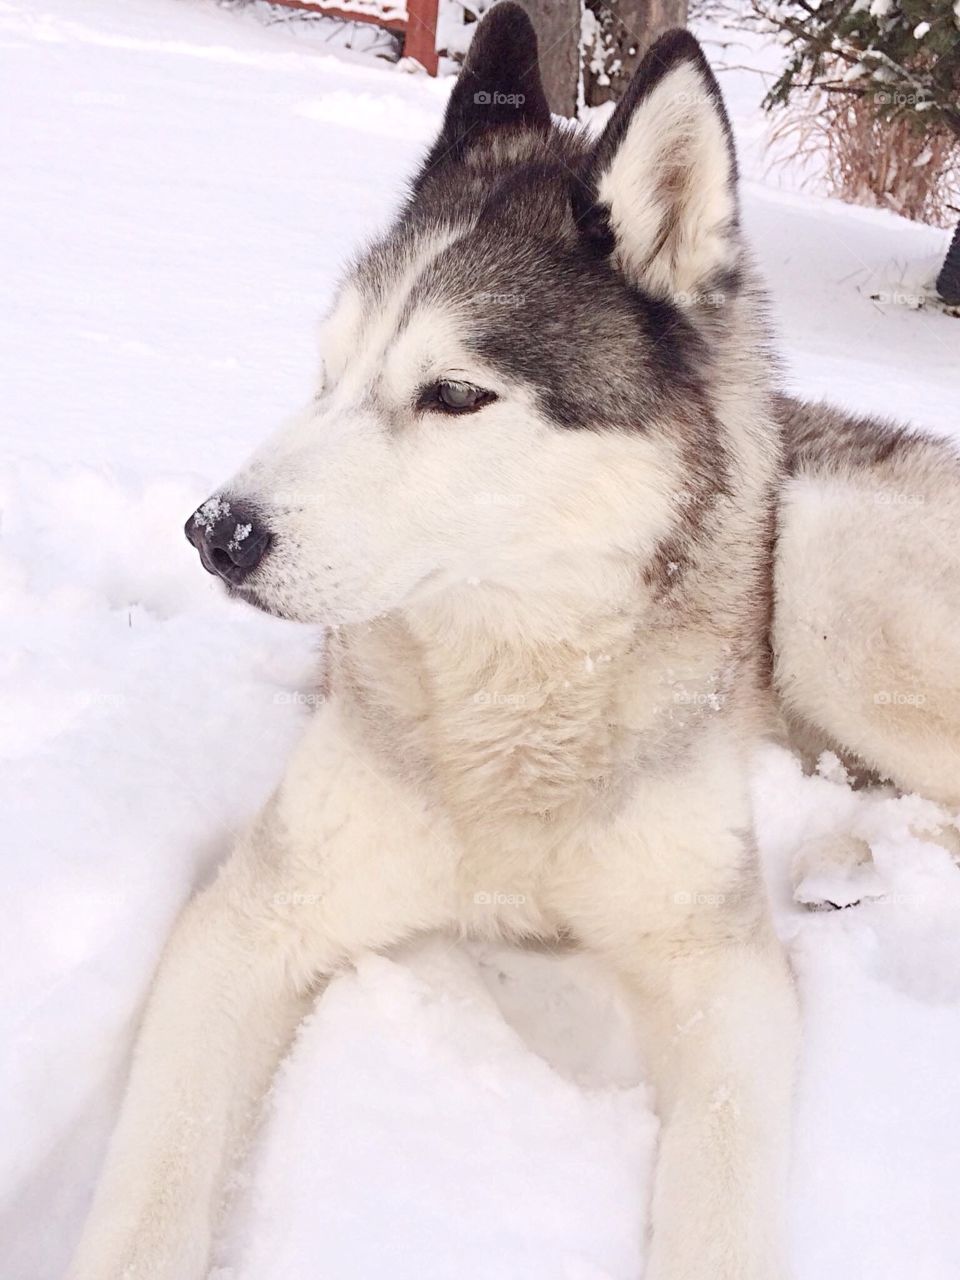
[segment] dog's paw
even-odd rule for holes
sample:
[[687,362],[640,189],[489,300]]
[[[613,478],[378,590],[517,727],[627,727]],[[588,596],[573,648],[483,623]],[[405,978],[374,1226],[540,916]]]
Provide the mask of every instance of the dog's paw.
[[812,911],[838,910],[857,905],[862,899],[877,893],[870,845],[864,840],[847,833],[835,833],[808,841],[797,850],[792,864],[792,878],[795,902]]

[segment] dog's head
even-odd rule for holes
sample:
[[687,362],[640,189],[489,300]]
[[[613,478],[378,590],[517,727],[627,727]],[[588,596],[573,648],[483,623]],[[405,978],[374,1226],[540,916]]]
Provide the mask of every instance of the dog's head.
[[504,0],[482,21],[448,106],[444,124],[394,228],[365,254],[343,282],[324,330],[322,383],[313,402],[189,519],[186,531],[207,567],[250,602],[287,618],[333,625],[361,621],[449,593],[501,612],[561,585],[581,597],[636,580],[636,565],[668,540],[681,504],[696,505],[721,471],[705,388],[719,312],[737,289],[740,250],[732,139],[715,80],[695,39],[679,30],[656,43],[598,141],[552,123],[540,79],[535,35],[522,9]]

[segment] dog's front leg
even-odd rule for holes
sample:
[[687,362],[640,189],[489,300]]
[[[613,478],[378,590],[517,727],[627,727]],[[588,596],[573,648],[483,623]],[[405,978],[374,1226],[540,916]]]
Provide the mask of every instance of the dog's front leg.
[[559,907],[573,934],[611,963],[624,978],[643,1026],[663,1126],[653,1197],[652,1236],[645,1280],[785,1280],[784,1218],[792,1087],[797,1035],[797,1012],[792,980],[770,924],[749,835],[750,817],[744,777],[721,756],[678,778],[662,777],[638,782],[632,800],[614,818],[587,831],[586,855],[577,854],[578,870],[561,881]]
[[221,1211],[227,1171],[243,1145],[272,1074],[319,982],[363,949],[384,947],[414,932],[449,921],[449,850],[422,816],[416,796],[387,780],[338,740],[333,712],[324,708],[294,757],[279,791],[213,883],[187,907],[165,951],[145,1015],[125,1100],[87,1226],[69,1274],[70,1280],[201,1280],[207,1273],[213,1228]]
[[[271,928],[262,901],[245,905],[232,882],[236,873],[235,863],[216,883],[187,906],[167,946],[144,1017],[122,1111],[82,1243],[68,1276],[72,1280],[196,1280],[206,1274],[211,1235],[225,1163],[304,1011],[310,973]],[[233,857],[255,859],[255,835]]]
[[645,1280],[784,1280],[788,1275],[784,1218],[795,1041],[795,1003],[790,979],[774,939],[691,941],[668,934],[640,945],[623,966],[629,986],[636,992],[641,1017],[650,1033],[651,1066],[660,1106],[662,1129],[652,1208],[653,1234]]

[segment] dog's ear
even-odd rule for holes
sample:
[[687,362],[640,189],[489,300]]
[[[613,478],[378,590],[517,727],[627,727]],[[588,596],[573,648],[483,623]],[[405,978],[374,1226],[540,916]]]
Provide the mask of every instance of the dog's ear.
[[547,131],[552,123],[540,76],[537,37],[530,19],[522,8],[511,0],[499,0],[487,13],[478,25],[462,69],[450,97],[441,132],[425,163],[425,173],[443,160],[461,160],[469,146],[488,130],[515,127]]
[[611,254],[627,280],[653,294],[683,303],[695,302],[731,275],[739,255],[736,161],[730,127],[717,83],[699,44],[687,31],[674,30],[661,37],[650,49],[586,164],[584,186],[578,191],[576,211],[581,227],[598,252]]

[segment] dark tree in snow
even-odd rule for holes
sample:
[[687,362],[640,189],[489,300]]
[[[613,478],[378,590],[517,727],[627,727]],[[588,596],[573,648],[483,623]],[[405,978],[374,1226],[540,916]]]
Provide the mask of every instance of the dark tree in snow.
[[586,105],[593,106],[619,100],[646,51],[659,36],[671,28],[685,26],[687,19],[687,0],[584,0],[583,51],[584,100]]
[[581,0],[519,0],[530,16],[537,32],[544,89],[551,109],[556,114],[568,117],[576,116],[579,79],[581,16]]
[[951,306],[960,306],[960,224],[957,225],[947,255],[940,273],[937,279],[936,286],[940,297]]

